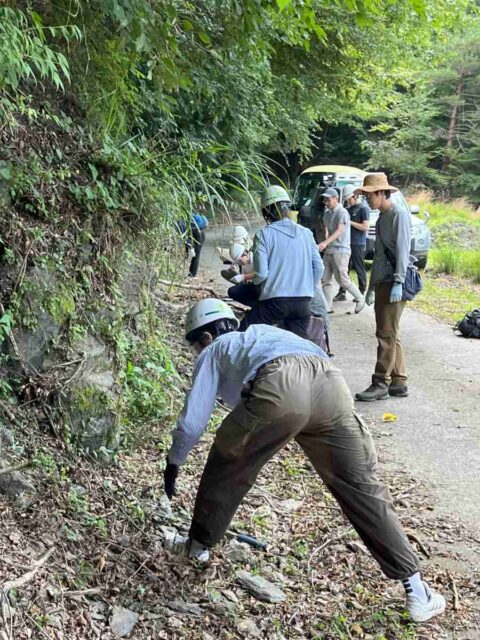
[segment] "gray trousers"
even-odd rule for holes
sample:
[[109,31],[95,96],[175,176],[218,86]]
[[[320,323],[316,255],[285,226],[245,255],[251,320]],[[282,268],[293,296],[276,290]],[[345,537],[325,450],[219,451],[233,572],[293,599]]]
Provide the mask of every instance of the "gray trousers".
[[323,291],[327,302],[329,311],[332,310],[333,293],[332,282],[334,278],[341,288],[351,293],[355,301],[361,300],[362,296],[358,288],[354,285],[349,276],[348,269],[350,254],[342,254],[338,253],[330,254],[324,253],[323,257],[325,269],[322,278]]
[[396,579],[405,579],[419,570],[418,561],[395,513],[389,492],[376,476],[377,460],[371,436],[361,417],[354,410],[352,397],[341,373],[327,361],[313,356],[286,356],[274,360],[262,367],[240,403],[225,419],[216,434],[198,490],[190,532],[190,536],[207,546],[215,545],[224,535],[242,499],[253,485],[262,467],[293,438],[297,441],[371,553],[379,563],[386,576]]

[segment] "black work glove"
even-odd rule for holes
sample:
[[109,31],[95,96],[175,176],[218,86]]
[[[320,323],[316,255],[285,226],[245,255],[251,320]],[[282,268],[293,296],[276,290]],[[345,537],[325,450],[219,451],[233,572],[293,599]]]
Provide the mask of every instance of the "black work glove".
[[175,485],[179,470],[179,466],[168,462],[168,455],[166,461],[166,466],[164,472],[164,480],[165,492],[170,501],[176,493]]

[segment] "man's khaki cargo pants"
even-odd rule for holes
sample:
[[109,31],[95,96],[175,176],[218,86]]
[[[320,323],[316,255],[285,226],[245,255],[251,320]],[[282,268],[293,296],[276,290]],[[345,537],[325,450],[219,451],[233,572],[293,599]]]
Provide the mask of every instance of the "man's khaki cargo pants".
[[405,579],[419,570],[418,562],[394,511],[389,491],[376,477],[376,454],[369,431],[354,409],[352,397],[341,373],[327,361],[313,356],[285,356],[271,361],[260,369],[255,380],[251,382],[240,403],[224,420],[216,435],[198,490],[190,532],[190,536],[207,546],[215,545],[224,535],[241,501],[254,483],[262,467],[293,438],[297,441],[386,575],[395,579]]

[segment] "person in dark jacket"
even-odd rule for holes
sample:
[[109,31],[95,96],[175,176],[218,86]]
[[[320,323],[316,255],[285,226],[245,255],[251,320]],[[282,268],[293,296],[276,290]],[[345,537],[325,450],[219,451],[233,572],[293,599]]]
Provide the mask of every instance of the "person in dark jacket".
[[[357,274],[359,291],[364,294],[366,289],[367,279],[365,260],[367,234],[369,229],[370,210],[366,202],[361,199],[360,196],[355,194],[355,187],[352,185],[346,185],[343,191],[343,199],[346,204],[346,209],[350,217],[350,222],[351,232],[350,239],[351,253],[349,262],[348,271],[354,270]],[[333,301],[346,301],[346,290],[341,286]]]
[[208,226],[208,220],[204,215],[193,212],[191,216],[188,224],[183,220],[179,222],[178,227],[185,240],[185,248],[187,257],[191,259],[189,267],[188,277],[196,277],[198,270],[200,259],[201,250],[205,241],[205,230]]

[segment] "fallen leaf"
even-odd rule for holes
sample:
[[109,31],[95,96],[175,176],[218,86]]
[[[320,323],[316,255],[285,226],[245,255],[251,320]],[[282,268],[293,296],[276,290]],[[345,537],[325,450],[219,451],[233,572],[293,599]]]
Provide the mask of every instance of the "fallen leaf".
[[384,413],[382,419],[383,422],[394,422],[397,420],[397,416],[395,414],[389,413]]

